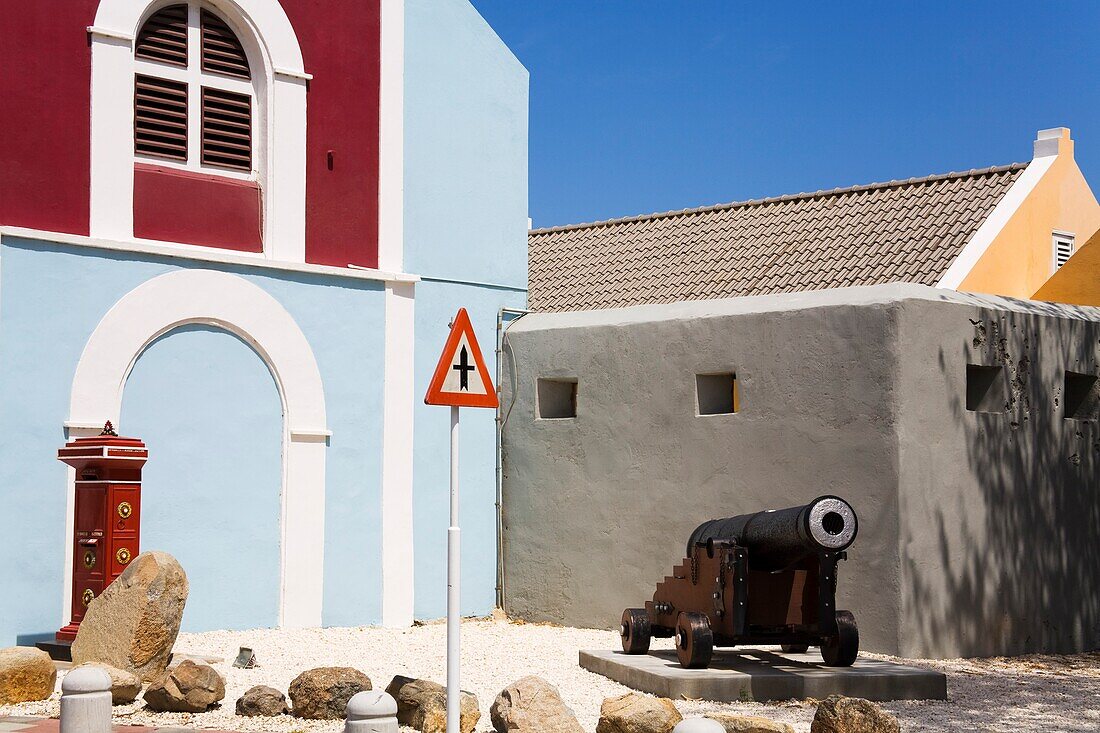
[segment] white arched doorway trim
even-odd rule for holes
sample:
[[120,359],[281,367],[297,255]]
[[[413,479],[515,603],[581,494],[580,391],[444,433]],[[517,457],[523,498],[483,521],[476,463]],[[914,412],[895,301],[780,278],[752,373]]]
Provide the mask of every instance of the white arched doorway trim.
[[[154,340],[184,325],[199,324],[214,326],[233,333],[250,345],[266,364],[275,380],[283,408],[280,625],[297,627],[321,625],[325,484],[325,454],[328,435],[322,379],[310,345],[291,315],[267,292],[239,276],[211,270],[180,270],[155,277],[126,294],[103,317],[85,346],[74,376],[67,427],[72,435],[94,433],[109,419],[125,431],[119,420],[125,384],[139,356]],[[66,593],[71,587],[71,556],[66,559]],[[68,528],[71,537],[73,488],[70,482]]]
[[[264,257],[293,262],[305,262],[306,85],[311,76],[305,72],[300,46],[290,20],[278,0],[205,0],[244,32],[241,38],[251,58],[256,55],[263,61],[263,78],[257,80],[257,92],[265,119],[266,134],[258,156],[264,204]],[[90,236],[118,240],[133,240],[133,104],[135,63],[132,44],[143,20],[169,0],[101,0],[92,26],[88,28],[92,49],[90,194]]]

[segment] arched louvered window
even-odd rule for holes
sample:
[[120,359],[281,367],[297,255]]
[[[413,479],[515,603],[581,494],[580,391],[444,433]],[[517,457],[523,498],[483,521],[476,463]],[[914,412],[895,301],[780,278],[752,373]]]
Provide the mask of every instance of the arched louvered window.
[[135,45],[134,148],[136,157],[172,162],[190,169],[209,169],[239,175],[252,175],[257,122],[256,97],[248,55],[239,37],[223,18],[199,1],[193,1],[163,6],[147,19],[138,34]]

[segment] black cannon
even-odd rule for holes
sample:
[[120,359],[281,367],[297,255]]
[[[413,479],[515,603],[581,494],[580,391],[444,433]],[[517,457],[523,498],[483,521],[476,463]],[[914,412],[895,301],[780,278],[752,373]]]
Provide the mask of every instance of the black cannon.
[[835,608],[837,566],[856,537],[858,524],[855,512],[847,502],[835,496],[822,496],[805,505],[707,521],[695,529],[688,542],[686,558],[659,585],[645,608],[624,610],[620,634],[626,654],[646,654],[652,637],[675,637],[680,665],[691,668],[708,667],[715,646],[726,647],[748,644],[779,644],[787,653],[801,653],[817,645],[827,666],[850,666],[858,655],[858,630],[852,613]]

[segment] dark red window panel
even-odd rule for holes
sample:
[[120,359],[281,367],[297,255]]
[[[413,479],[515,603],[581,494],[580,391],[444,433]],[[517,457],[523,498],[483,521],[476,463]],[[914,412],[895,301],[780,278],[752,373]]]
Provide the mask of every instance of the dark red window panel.
[[135,76],[134,116],[135,146],[136,154],[183,161],[187,161],[187,85],[184,83],[140,75]]
[[247,95],[206,87],[202,87],[202,164],[217,166],[244,171],[252,171],[252,99]]
[[251,78],[250,70],[247,57],[242,45],[234,32],[220,17],[205,9],[201,9],[201,63],[203,71],[247,79]]
[[137,38],[135,48],[135,57],[185,67],[188,62],[187,37],[187,22],[188,8],[185,3],[166,7],[151,16],[142,27]]

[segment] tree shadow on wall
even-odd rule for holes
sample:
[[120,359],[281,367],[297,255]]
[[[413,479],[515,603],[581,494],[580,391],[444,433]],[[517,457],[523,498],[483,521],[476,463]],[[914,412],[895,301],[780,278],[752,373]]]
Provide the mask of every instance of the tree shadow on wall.
[[[957,485],[926,486],[929,497],[911,497],[910,504],[928,501],[933,508],[927,530],[935,535],[919,540],[926,549],[934,544],[937,556],[927,557],[910,550],[902,556],[910,579],[903,591],[920,636],[917,647],[939,655],[960,652],[965,656],[1073,651],[1100,647],[1100,435],[1095,414],[1091,420],[1065,419],[1064,371],[1096,374],[1100,324],[1066,318],[1051,305],[1047,315],[1062,315],[1061,319],[1042,318],[1040,308],[1024,314],[985,309],[976,320],[966,356],[967,363],[1002,367],[998,411],[978,412],[964,390],[955,390],[950,399],[950,417],[963,428],[968,465],[931,473],[933,480],[963,475]],[[939,367],[948,386],[965,365],[958,363],[958,350],[940,348]],[[957,457],[957,446],[934,445],[932,449]],[[903,548],[918,539],[906,536]]]

